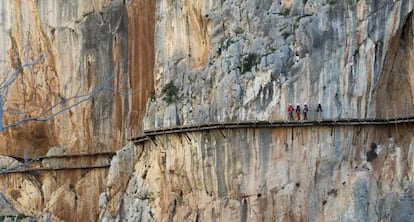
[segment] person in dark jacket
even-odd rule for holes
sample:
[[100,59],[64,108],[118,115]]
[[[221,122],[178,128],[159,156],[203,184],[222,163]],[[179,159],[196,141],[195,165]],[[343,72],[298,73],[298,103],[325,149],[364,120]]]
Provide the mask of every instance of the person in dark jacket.
[[298,121],[300,121],[301,108],[299,104],[298,103],[295,110],[296,112],[296,116]]
[[303,115],[303,120],[308,120],[308,115],[307,114],[309,110],[307,103],[304,103],[303,113],[304,117]]
[[323,112],[322,107],[320,103],[320,101],[317,106],[316,113],[317,111],[318,116],[318,120],[321,120],[322,110]]

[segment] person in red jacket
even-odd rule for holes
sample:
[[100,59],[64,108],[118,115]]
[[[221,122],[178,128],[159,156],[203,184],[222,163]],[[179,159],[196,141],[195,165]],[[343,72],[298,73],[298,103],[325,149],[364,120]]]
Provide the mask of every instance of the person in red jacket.
[[293,121],[294,119],[293,112],[295,111],[293,105],[291,104],[289,104],[288,108],[287,112],[288,110],[289,117],[289,121]]

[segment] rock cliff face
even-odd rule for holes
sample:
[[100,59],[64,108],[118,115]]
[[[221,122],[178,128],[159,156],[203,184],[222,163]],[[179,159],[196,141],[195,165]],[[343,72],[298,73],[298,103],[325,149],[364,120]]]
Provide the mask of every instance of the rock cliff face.
[[[54,146],[63,147],[66,155],[84,153],[94,153],[118,150],[126,141],[126,136],[131,136],[132,128],[138,135],[148,95],[153,91],[154,29],[155,1],[149,0],[137,0],[131,1],[113,0],[33,1],[20,0],[16,1],[1,1],[0,6],[1,21],[0,28],[0,59],[2,76],[5,78],[20,66],[42,58],[24,69],[10,87],[6,94],[2,87],[0,92],[3,96],[2,122],[4,126],[16,120],[28,117],[45,117],[70,107],[72,107],[46,122],[28,122],[0,132],[0,155],[9,155],[28,158],[43,156]],[[79,169],[75,170],[45,171],[0,175],[0,216],[32,217],[40,220],[65,221],[97,221],[99,216],[99,195],[103,190],[108,169]],[[51,163],[43,162],[43,167],[70,166],[81,166],[99,162],[99,160],[87,162],[60,159]],[[1,158],[0,171],[22,164],[8,158]],[[3,77],[0,83],[4,87]]]
[[[9,91],[5,106],[4,124],[16,119],[16,111],[31,111],[28,115],[41,113],[49,107],[44,105],[62,102],[58,107],[69,106],[84,94],[106,83],[95,97],[45,123],[30,123],[2,132],[0,139],[0,154],[35,156],[45,154],[53,146],[65,147],[67,153],[92,153],[117,149],[131,129],[136,130],[214,122],[231,122],[287,119],[287,104],[310,104],[310,119],[315,119],[315,104],[321,101],[323,108],[322,119],[339,119],[390,118],[414,116],[414,24],[412,0],[285,0],[269,1],[247,0],[125,0],[61,1],[47,0],[42,1],[6,1],[1,3],[2,20],[0,37],[4,45],[0,54],[4,67],[15,67],[41,54],[46,59],[26,69]],[[414,136],[411,123],[381,126],[323,126],[225,129],[155,136],[140,144],[124,146],[112,160],[110,169],[0,175],[0,203],[5,214],[16,215],[21,214],[35,218],[69,221],[324,221],[412,221],[414,213]],[[367,154],[371,146],[376,148],[376,157],[367,163]],[[20,164],[5,157],[6,166]]]
[[[286,119],[286,108],[289,103],[311,104],[311,110],[320,100],[326,109],[324,118],[361,118],[407,116],[413,113],[413,73],[411,61],[413,54],[412,10],[413,2],[408,0],[394,1],[301,1],[297,0],[265,1],[244,0],[240,1],[159,1],[157,7],[155,83],[157,102],[150,103],[145,124],[146,128],[220,121],[261,120]],[[171,93],[167,90],[170,82],[178,88],[178,92]],[[391,101],[383,108],[383,100]]]
[[[114,194],[104,194],[111,197],[105,209],[107,221],[135,221],[139,219],[147,221],[306,221],[413,221],[413,194],[414,158],[412,126],[407,125],[394,128],[382,127],[319,127],[268,129],[213,130],[208,132],[163,136],[157,137],[153,143],[149,142],[136,147],[133,156],[137,161],[131,177],[125,176],[132,172],[132,167],[126,165],[132,158],[125,159],[123,172],[118,167],[108,175],[116,176],[119,186],[123,186],[125,191]],[[372,163],[364,164],[365,153],[373,141],[378,145],[379,155]]]
[[[1,132],[0,153],[5,154],[23,156],[25,149],[31,156],[45,155],[49,148],[57,145],[66,147],[68,153],[82,153],[115,150],[125,142],[126,132],[130,133],[132,128],[139,130],[139,123],[143,116],[148,95],[153,91],[152,83],[153,55],[154,1],[134,1],[127,4],[122,1],[99,0],[87,1],[51,1],[5,1],[1,5],[2,20],[0,38],[3,44],[0,48],[0,57],[3,73],[32,61],[39,57],[44,59],[24,69],[18,79],[13,83],[4,99],[4,125],[26,117],[48,116],[74,104],[86,100],[48,122],[32,122]],[[87,95],[95,95],[91,100]]]
[[[341,119],[390,118],[413,116],[413,46],[414,40],[413,1],[304,1],[300,0],[262,1],[249,0],[233,1],[175,1],[159,0],[156,5],[155,56],[155,97],[148,103],[144,129],[211,122],[274,120],[287,120],[286,109],[289,103],[307,103],[311,105],[310,118],[315,119],[316,103],[321,102],[324,108],[322,119]],[[120,184],[112,193],[102,194],[109,200],[101,213],[107,221],[137,220],[150,221],[384,221],[413,221],[414,135],[410,123],[397,125],[360,127],[356,126],[326,127],[320,126],[293,128],[215,130],[158,136],[135,147],[135,168],[127,167],[120,173],[110,173],[110,177],[116,176]],[[376,147],[377,158],[366,162],[367,154],[371,146]]]

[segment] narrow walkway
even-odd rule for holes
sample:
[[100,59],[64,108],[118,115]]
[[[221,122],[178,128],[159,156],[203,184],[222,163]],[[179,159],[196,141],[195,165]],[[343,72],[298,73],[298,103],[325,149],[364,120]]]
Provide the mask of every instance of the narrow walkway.
[[115,152],[102,152],[98,153],[93,153],[75,154],[64,155],[46,156],[40,156],[38,157],[25,159],[25,158],[18,156],[12,156],[14,155],[8,156],[22,162],[25,161],[29,162],[36,161],[41,161],[47,159],[68,159],[86,157],[90,157],[105,156],[109,156],[111,157],[115,155],[117,153]]
[[13,156],[9,156],[21,162],[18,165],[11,167],[0,169],[0,175],[6,174],[19,173],[31,172],[38,171],[47,171],[70,170],[88,170],[102,168],[109,168],[112,157],[117,153],[115,152],[101,152],[103,153],[79,154],[66,155],[52,156],[43,156],[30,159],[26,159],[21,157]]
[[[259,128],[299,127],[339,126],[359,126],[382,125],[394,125],[406,123],[414,123],[414,117],[405,117],[407,118],[384,119],[343,119],[333,120],[311,121],[252,121],[238,122],[216,123],[208,123],[196,125],[180,126],[147,130],[145,130],[143,135],[138,137],[129,139],[136,144],[140,144],[146,141],[151,140],[156,136],[170,134],[205,131],[217,129]],[[81,154],[50,156],[43,156],[30,159],[26,159],[16,156],[9,156],[23,163],[13,168],[0,169],[0,175],[16,173],[22,173],[42,171],[84,170],[90,170],[102,168],[109,168],[111,159],[117,152],[101,152],[103,153]]]
[[290,127],[304,127],[327,126],[354,126],[387,125],[392,125],[406,123],[414,123],[414,117],[404,117],[406,118],[384,119],[341,119],[333,120],[311,121],[252,121],[238,122],[208,123],[196,125],[180,126],[174,126],[174,127],[145,130],[143,135],[138,137],[133,138],[129,139],[136,144],[140,144],[148,140],[152,140],[156,136],[168,134],[182,133],[200,131],[205,131],[215,129],[224,129],[247,128],[267,128]]
[[3,175],[7,174],[22,173],[34,172],[43,171],[54,171],[73,170],[88,170],[104,168],[109,168],[110,166],[110,164],[103,164],[105,165],[91,166],[77,166],[73,167],[69,166],[63,167],[42,167],[26,168],[23,166],[18,168],[12,169],[6,169],[0,170],[0,176]]

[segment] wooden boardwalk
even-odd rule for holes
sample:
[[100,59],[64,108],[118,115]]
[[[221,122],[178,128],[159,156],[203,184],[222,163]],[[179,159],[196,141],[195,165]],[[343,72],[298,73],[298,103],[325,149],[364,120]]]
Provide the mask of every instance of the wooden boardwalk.
[[171,134],[191,132],[212,130],[217,129],[225,129],[248,128],[269,128],[292,127],[309,127],[332,126],[361,126],[384,125],[394,125],[406,123],[414,123],[414,117],[404,117],[406,118],[383,119],[342,119],[332,120],[310,121],[254,121],[219,123],[209,123],[196,125],[178,126],[163,128],[153,129],[149,130],[145,130],[143,135],[138,137],[133,138],[129,139],[136,144],[140,144],[146,141],[150,140],[156,136],[167,134]]
[[[136,144],[140,144],[149,140],[153,140],[156,136],[170,134],[176,134],[190,132],[196,132],[212,130],[250,128],[269,128],[294,127],[347,126],[357,126],[390,125],[409,124],[414,123],[414,117],[407,117],[405,118],[383,119],[341,119],[333,120],[311,121],[252,121],[238,122],[216,123],[209,123],[194,125],[178,126],[145,130],[143,135],[129,139]],[[30,159],[26,159],[16,156],[9,156],[21,162],[21,164],[13,168],[0,169],[0,175],[18,173],[25,173],[43,171],[87,170],[109,168],[111,159],[117,152],[103,152],[101,153],[64,155],[54,156],[43,156]]]

